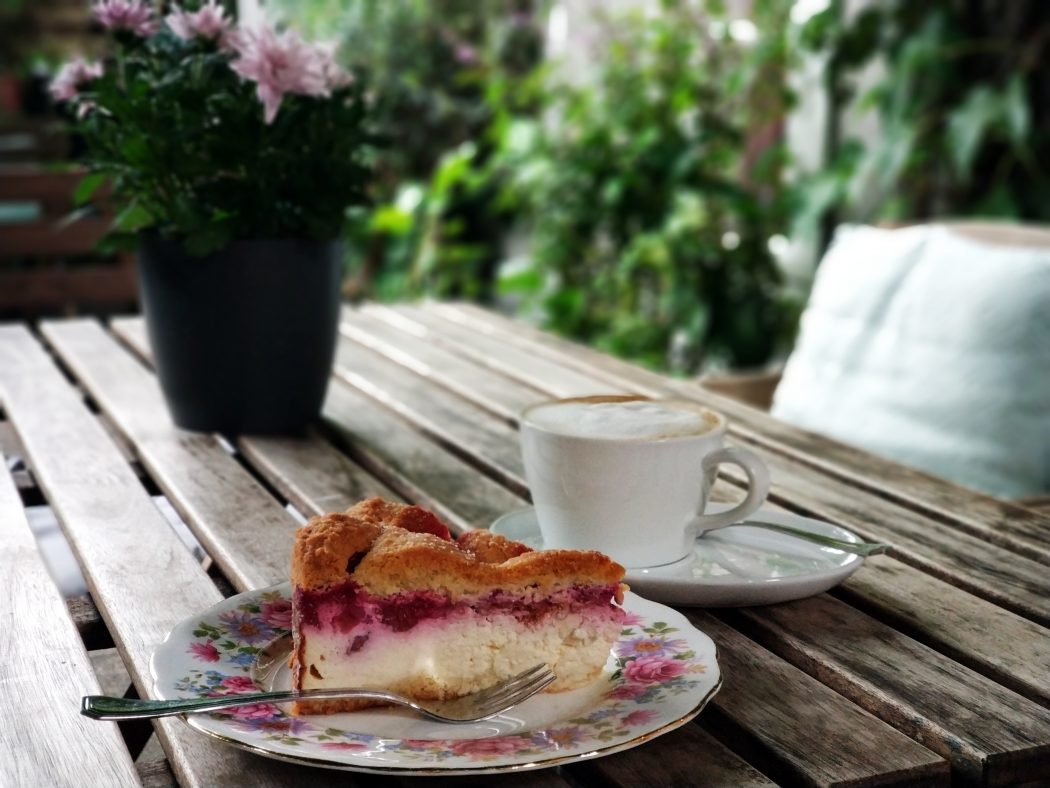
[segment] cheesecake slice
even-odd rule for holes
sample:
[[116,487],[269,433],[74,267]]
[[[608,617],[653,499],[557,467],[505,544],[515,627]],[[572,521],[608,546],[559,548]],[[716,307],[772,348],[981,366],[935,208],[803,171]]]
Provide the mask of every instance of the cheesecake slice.
[[[594,680],[601,672],[622,626],[623,567],[597,551],[537,550],[485,531],[468,532],[453,541],[448,528],[427,510],[371,498],[342,513],[316,517],[298,531],[292,555],[293,629],[292,677],[295,689],[358,687],[389,689],[418,699],[446,699],[465,695],[514,675],[538,663],[548,663],[558,677],[550,691],[573,689]],[[335,713],[368,705],[356,700],[320,700],[295,703],[295,713]]]

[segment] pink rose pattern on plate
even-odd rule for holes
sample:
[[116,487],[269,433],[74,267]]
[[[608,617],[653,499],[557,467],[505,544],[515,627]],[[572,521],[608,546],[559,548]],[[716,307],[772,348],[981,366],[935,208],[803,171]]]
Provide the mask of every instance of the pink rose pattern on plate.
[[[642,615],[630,613],[615,649],[615,666],[602,700],[587,715],[565,721],[557,727],[494,738],[452,740],[388,739],[324,725],[325,717],[293,717],[272,704],[255,704],[212,714],[240,731],[259,735],[265,740],[294,745],[310,742],[333,754],[381,750],[410,760],[437,761],[466,758],[479,764],[587,746],[600,746],[631,735],[632,730],[650,724],[661,715],[650,707],[671,696],[690,692],[707,668],[684,639],[675,635],[680,631],[660,621],[649,623]],[[269,590],[250,596],[250,601],[197,625],[186,653],[200,666],[175,683],[175,689],[185,696],[210,696],[251,692],[257,690],[248,674],[255,656],[267,642],[290,632],[291,601],[279,590]]]

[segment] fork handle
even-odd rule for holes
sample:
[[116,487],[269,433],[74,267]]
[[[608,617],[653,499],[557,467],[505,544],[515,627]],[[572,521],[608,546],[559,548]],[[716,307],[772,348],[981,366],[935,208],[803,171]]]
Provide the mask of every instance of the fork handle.
[[120,720],[154,718],[189,713],[205,712],[228,708],[255,704],[288,702],[303,699],[355,698],[381,701],[419,708],[405,698],[395,694],[377,690],[355,688],[337,689],[331,689],[278,691],[200,698],[165,700],[131,699],[111,696],[91,695],[82,697],[81,715],[100,720]]

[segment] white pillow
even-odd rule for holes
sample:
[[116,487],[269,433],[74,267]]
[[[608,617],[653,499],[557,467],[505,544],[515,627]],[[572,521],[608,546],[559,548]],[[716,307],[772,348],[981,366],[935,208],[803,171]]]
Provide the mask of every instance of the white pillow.
[[800,336],[776,391],[772,411],[774,416],[1003,498],[1050,492],[1050,247],[997,246],[965,238],[947,226],[933,225],[894,230],[855,226],[841,227],[821,265],[801,325]]

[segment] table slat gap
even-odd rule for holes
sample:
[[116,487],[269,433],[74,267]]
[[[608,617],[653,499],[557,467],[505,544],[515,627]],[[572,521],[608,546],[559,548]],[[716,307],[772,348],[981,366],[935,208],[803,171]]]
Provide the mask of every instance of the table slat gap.
[[548,397],[568,397],[602,393],[640,393],[631,384],[621,385],[605,384],[603,389],[597,389],[593,377],[577,372],[576,368],[552,361],[517,345],[498,341],[498,352],[493,352],[493,340],[464,328],[418,306],[400,304],[394,307],[378,307],[371,305],[364,308],[366,312],[383,318],[391,313],[417,324],[425,333],[426,339],[456,351],[481,365],[547,393]]
[[[950,765],[943,758],[851,702],[824,684],[783,660],[707,612],[686,609],[686,616],[717,643],[719,663],[726,678],[723,688],[710,704],[715,713],[703,720],[707,730],[726,725],[739,733],[731,744],[727,738],[720,739],[779,782],[802,783],[813,785],[908,785],[915,784],[948,785]],[[813,740],[814,731],[820,731],[819,747]]]
[[[957,606],[965,610],[977,621],[983,621],[987,627],[1004,614],[997,606],[961,590],[953,598]],[[976,653],[990,657],[995,647],[966,630],[950,633],[934,632],[929,640],[934,644],[942,640],[962,639]],[[414,401],[416,410],[428,406],[426,397],[413,394],[406,382],[397,390],[389,392],[389,396]],[[1021,664],[1013,664],[1010,669],[1018,671],[1019,676],[1013,684],[1028,685],[1038,685],[1039,679],[1033,670]],[[933,584],[936,589],[939,581],[925,576],[914,568],[904,573],[909,585],[923,587]],[[909,512],[904,513],[916,522],[910,523],[916,531],[922,532],[925,523],[919,516]],[[1030,638],[1037,637],[1038,627],[1029,627],[1016,633]],[[413,346],[405,345],[404,352],[413,353]],[[1015,556],[1003,556],[1004,567],[1010,563],[1007,559]],[[795,510],[800,509],[790,501],[786,501]],[[1035,664],[1036,672],[1041,663],[1037,658]],[[720,483],[716,490],[724,490],[724,484]],[[827,516],[827,512],[816,512],[818,516]],[[863,510],[865,502],[861,501],[859,508]],[[1016,627],[1016,622],[1011,619],[1011,626]],[[813,514],[803,509],[802,514]],[[828,517],[833,520],[842,518]]]
[[[729,786],[736,788],[775,788],[775,783],[697,724],[689,724],[653,740],[641,748],[562,768],[580,785],[606,785],[615,788],[634,788],[645,785],[676,786],[696,785]],[[684,752],[691,753],[689,760],[680,756]]]
[[414,372],[434,384],[474,402],[511,426],[516,426],[519,414],[526,407],[546,397],[541,390],[513,383],[505,377],[493,375],[491,371],[440,346],[399,330],[376,315],[344,306],[340,331],[344,337],[365,346]]
[[[389,487],[357,465],[315,430],[305,440],[256,436],[243,436],[238,439],[237,446],[258,472],[299,509],[312,515],[345,509],[362,499],[375,496],[396,499],[401,497]],[[138,317],[113,319],[110,324],[114,333],[122,343],[147,364],[153,364],[144,320]],[[334,493],[325,501],[308,492],[317,485],[339,479],[341,493]]]
[[[997,609],[992,604],[973,596],[961,596],[957,588],[901,563],[876,557],[860,572],[832,591],[832,595],[891,627],[1040,705],[1050,706],[1050,630],[1010,612]],[[987,634],[994,629],[997,635],[994,639]]]
[[[767,463],[773,479],[769,500],[796,514],[834,523],[854,532],[866,540],[884,542],[892,545],[891,555],[896,559],[1040,624],[1050,625],[1050,608],[1045,603],[1050,594],[1050,574],[1043,565],[966,533],[952,533],[950,526],[930,521],[908,510],[881,514],[865,493],[813,488],[820,483],[796,475],[783,482],[785,474],[776,462]],[[739,486],[746,486],[746,477],[735,468],[727,465],[719,475]]]
[[401,498],[395,491],[352,461],[314,430],[305,440],[262,437],[243,437],[238,440],[238,447],[259,473],[265,476],[279,491],[301,511],[312,516],[346,509],[361,500],[376,496],[395,501]]

